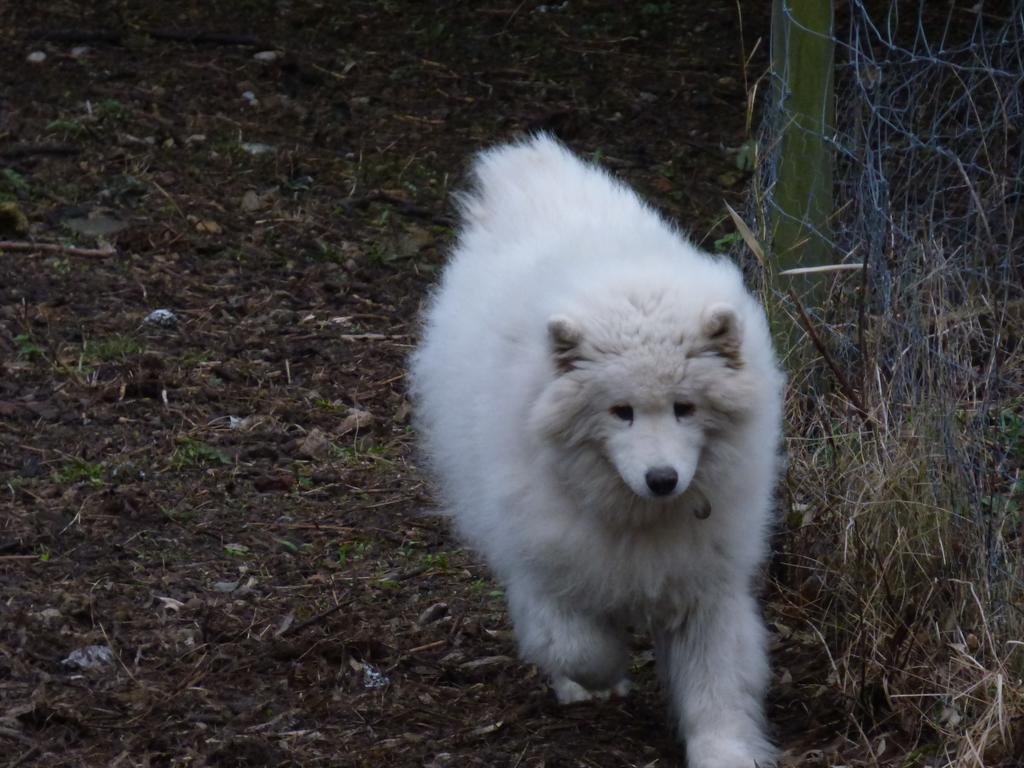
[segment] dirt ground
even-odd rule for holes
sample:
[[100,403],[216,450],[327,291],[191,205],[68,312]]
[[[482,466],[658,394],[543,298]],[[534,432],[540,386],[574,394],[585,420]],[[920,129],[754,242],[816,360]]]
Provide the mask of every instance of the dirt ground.
[[[765,67],[767,17],[746,11],[741,26],[733,0],[679,3],[398,2],[96,0],[92,2],[4,3],[0,23],[0,238],[80,248],[0,248],[0,758],[13,766],[681,766],[644,637],[636,638],[636,691],[626,700],[561,709],[536,670],[517,662],[500,592],[481,565],[430,515],[431,491],[415,467],[403,362],[416,339],[416,313],[451,238],[450,190],[459,184],[470,152],[529,129],[549,129],[631,181],[709,249],[730,233],[722,201],[743,198],[737,155],[747,137],[746,90]],[[817,640],[791,630],[787,604],[769,584],[767,613],[776,645],[771,717],[790,765],[856,764],[879,733],[862,733],[846,695],[830,687],[828,663]],[[158,308],[173,314],[163,325],[148,317]],[[900,742],[899,725],[887,724],[890,746]]]

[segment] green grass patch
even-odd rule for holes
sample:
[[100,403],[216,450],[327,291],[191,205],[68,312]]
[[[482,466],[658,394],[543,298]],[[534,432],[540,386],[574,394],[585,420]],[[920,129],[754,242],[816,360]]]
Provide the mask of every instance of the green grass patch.
[[346,566],[356,562],[364,560],[371,551],[373,546],[373,542],[367,541],[354,541],[352,542],[342,542],[338,544],[337,555],[337,561],[339,565]]
[[20,334],[14,337],[14,341],[17,348],[17,353],[19,357],[32,360],[43,357],[43,349],[33,341],[32,337],[26,334]]
[[116,335],[108,338],[88,341],[84,344],[83,357],[93,361],[113,361],[122,360],[142,352],[144,347],[139,340],[133,337],[125,335]]
[[86,483],[95,487],[104,486],[104,468],[102,464],[87,462],[77,458],[72,460],[59,469],[52,473],[51,478],[56,483],[63,484]]
[[227,465],[231,463],[231,459],[222,451],[201,441],[192,438],[184,437],[178,440],[179,444],[171,456],[170,465],[172,469],[179,470],[194,467],[221,465]]

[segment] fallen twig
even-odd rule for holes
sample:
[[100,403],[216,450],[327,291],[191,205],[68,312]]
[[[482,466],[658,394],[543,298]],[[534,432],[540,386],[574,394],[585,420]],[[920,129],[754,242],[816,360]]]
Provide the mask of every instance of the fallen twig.
[[29,241],[0,241],[0,252],[7,251],[38,251],[54,253],[60,253],[77,256],[90,257],[104,257],[115,255],[117,251],[113,246],[108,245],[101,248],[90,249],[56,243],[52,243]]
[[796,306],[801,322],[815,347],[823,358],[833,374],[840,388],[865,421],[870,424],[873,419],[864,407],[859,397],[850,385],[820,338],[797,295],[792,289],[788,289],[787,293]]
[[404,652],[405,655],[409,655],[429,650],[440,648],[444,646],[448,643],[448,639],[443,639],[431,642],[409,649]]

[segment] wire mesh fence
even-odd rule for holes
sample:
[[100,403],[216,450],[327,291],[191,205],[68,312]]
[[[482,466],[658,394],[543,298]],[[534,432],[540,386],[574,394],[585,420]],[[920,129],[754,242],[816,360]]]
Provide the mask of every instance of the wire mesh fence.
[[[919,735],[941,745],[942,765],[984,765],[985,750],[1015,750],[1009,728],[1024,729],[1024,690],[1024,517],[1024,346],[1024,2],[930,3],[837,1],[833,20],[835,124],[824,136],[833,157],[833,215],[811,235],[825,239],[833,261],[864,269],[822,274],[815,300],[797,308],[782,276],[773,284],[777,309],[821,342],[814,348],[805,334],[791,359],[808,360],[804,347],[815,359],[792,370],[790,470],[787,484],[799,513],[784,533],[784,556],[799,572],[830,586],[808,603],[808,616],[822,626],[846,690],[855,701],[874,685],[883,686],[888,713],[912,709]],[[782,127],[793,123],[781,72],[767,105],[753,206],[764,239],[771,240],[770,222],[783,215],[774,196],[783,164]],[[828,357],[828,373],[819,373],[821,357]],[[787,1],[782,12],[794,23]]]

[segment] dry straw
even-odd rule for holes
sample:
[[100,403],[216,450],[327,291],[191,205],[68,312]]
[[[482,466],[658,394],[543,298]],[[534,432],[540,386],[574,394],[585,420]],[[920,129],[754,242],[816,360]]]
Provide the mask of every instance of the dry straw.
[[[1024,3],[980,4],[968,12],[962,3],[864,4],[851,0],[837,11],[835,168],[836,214],[832,223],[833,263],[801,279],[823,282],[821,306],[800,307],[786,291],[788,276],[778,276],[768,295],[774,320],[802,329],[790,353],[789,458],[778,586],[790,617],[821,642],[850,715],[848,738],[871,749],[872,739],[887,732],[912,741],[910,765],[958,768],[1024,764],[1024,620],[1024,234]],[[778,153],[771,129],[785,120],[768,113],[751,216],[760,242],[766,242]]]

